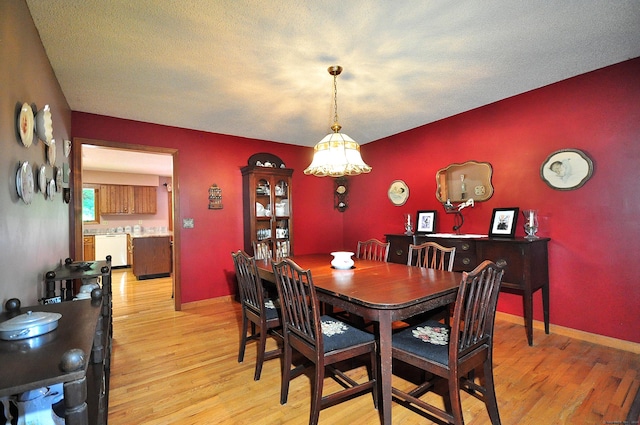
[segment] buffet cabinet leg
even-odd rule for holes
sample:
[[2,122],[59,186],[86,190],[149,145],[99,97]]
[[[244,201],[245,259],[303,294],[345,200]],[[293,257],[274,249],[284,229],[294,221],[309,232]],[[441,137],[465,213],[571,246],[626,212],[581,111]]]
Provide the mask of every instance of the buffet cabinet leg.
[[86,377],[77,380],[64,383],[65,425],[89,425],[88,418],[88,413],[86,401],[87,397],[87,386]]

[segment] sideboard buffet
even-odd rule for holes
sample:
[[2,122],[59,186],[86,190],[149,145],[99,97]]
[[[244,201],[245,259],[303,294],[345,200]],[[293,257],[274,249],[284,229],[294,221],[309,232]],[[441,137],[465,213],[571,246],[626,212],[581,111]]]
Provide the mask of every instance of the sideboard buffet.
[[[112,328],[111,283],[111,264],[108,256],[107,261],[74,263],[69,260],[58,268],[46,273],[45,281],[48,303],[0,313],[0,321],[7,320],[16,315],[32,311],[61,313],[57,328],[47,333],[26,339],[0,340],[0,397],[15,396],[21,393],[63,383],[65,424],[72,425],[107,424]],[[77,279],[90,279],[101,278],[101,287],[92,291],[90,298],[68,301],[73,295],[73,281]],[[56,291],[57,282],[61,291]]]
[[541,290],[542,298],[545,333],[549,334],[549,284],[548,261],[548,246],[549,238],[539,238],[535,239],[517,238],[512,239],[502,238],[474,237],[443,237],[423,235],[386,234],[386,239],[390,244],[389,261],[402,264],[407,263],[409,245],[431,241],[447,247],[456,247],[456,256],[454,262],[454,271],[470,271],[483,261],[487,259],[492,261],[505,270],[501,290],[523,296],[523,308],[525,327],[528,344],[533,346],[533,295],[536,291]]

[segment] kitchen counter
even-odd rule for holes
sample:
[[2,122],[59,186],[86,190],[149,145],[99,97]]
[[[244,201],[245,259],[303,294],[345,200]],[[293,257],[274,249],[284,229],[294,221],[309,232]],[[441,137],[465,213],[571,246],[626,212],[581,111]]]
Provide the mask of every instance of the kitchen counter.
[[152,234],[146,234],[144,235],[132,237],[133,267],[133,273],[138,280],[160,277],[168,277],[172,271],[172,239],[170,235]]

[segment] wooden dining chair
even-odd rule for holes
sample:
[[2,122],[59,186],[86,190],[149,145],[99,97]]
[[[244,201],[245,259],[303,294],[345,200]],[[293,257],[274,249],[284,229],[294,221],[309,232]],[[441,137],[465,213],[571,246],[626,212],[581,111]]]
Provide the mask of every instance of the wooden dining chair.
[[384,243],[376,239],[371,239],[364,241],[358,241],[357,245],[357,249],[356,258],[377,261],[381,261],[385,262],[388,261],[389,252],[390,246],[390,242]]
[[[449,271],[453,271],[456,249],[455,247],[447,248],[435,242],[425,242],[417,245],[411,244],[409,246],[407,265]],[[426,313],[419,314],[418,316],[404,320],[405,323],[415,324],[428,319],[433,319],[444,320],[448,325],[453,309],[453,305],[438,308]]]
[[442,270],[453,271],[456,250],[455,246],[450,248],[442,246],[435,242],[426,242],[418,245],[410,244],[409,247],[407,265]]
[[267,238],[268,239],[256,240],[252,242],[253,246],[254,258],[257,260],[263,260],[272,258],[272,249],[273,243],[271,239]]
[[[464,425],[460,395],[460,391],[464,390],[485,403],[492,425],[499,425],[500,421],[494,385],[492,358],[494,324],[498,294],[503,274],[503,270],[490,261],[485,261],[471,272],[464,272],[455,303],[452,327],[436,321],[428,321],[403,330],[392,336],[392,357],[427,372],[425,375],[433,379],[442,378],[448,381],[448,397],[445,401],[446,411],[419,398],[434,387],[434,381],[425,382],[408,392],[392,387],[392,394],[401,401],[402,405],[430,419],[434,416],[457,425]],[[475,380],[475,369],[482,366],[484,381]]]
[[[377,358],[375,337],[370,333],[360,330],[334,318],[320,314],[319,303],[310,270],[303,270],[291,258],[272,264],[282,308],[284,345],[284,361],[280,404],[286,404],[290,380],[300,375],[304,370],[304,366],[298,366],[292,370],[292,349],[296,350],[315,365],[309,424],[318,424],[320,410],[368,392],[373,393],[374,405],[377,409]],[[352,364],[344,361],[366,354],[370,357],[369,380],[360,384],[335,367],[340,361],[343,366]],[[326,370],[345,389],[323,396],[323,388]]]
[[[278,301],[265,298],[265,293],[255,261],[255,257],[250,257],[245,251],[238,251],[232,255],[239,287],[240,299],[242,307],[242,324],[238,360],[239,364],[243,362],[245,350],[247,343],[254,340],[258,342],[256,364],[254,376],[254,380],[259,380],[264,361],[279,357],[282,353],[280,346],[282,339],[276,331],[281,328],[280,314],[278,310]],[[266,342],[269,335],[275,337],[279,345],[277,349],[266,352]],[[251,332],[248,336],[248,327],[251,323]]]

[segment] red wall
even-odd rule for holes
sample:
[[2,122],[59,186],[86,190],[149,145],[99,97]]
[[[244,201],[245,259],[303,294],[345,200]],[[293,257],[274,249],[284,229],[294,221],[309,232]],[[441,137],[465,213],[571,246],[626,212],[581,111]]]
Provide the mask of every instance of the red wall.
[[[381,237],[385,233],[403,233],[403,213],[415,214],[417,210],[434,209],[438,211],[437,231],[452,232],[453,216],[444,214],[442,206],[436,201],[436,172],[447,165],[468,160],[487,161],[493,165],[493,198],[464,210],[465,222],[462,233],[487,233],[493,208],[513,206],[538,209],[540,214],[540,235],[552,238],[549,248],[551,323],[640,343],[640,294],[639,271],[640,208],[640,58],[589,73],[371,143],[362,148],[364,159],[374,168],[371,174],[352,179],[350,207],[345,214],[345,244],[351,247],[360,239],[372,236]],[[556,191],[547,186],[539,176],[540,166],[549,154],[563,148],[582,149],[594,162],[594,176],[581,188],[571,191]],[[394,207],[386,198],[386,190],[394,179],[403,179],[410,187],[410,197],[403,207]],[[522,315],[521,297],[501,292],[499,306],[500,311]],[[540,293],[534,299],[535,319],[543,320]],[[517,235],[524,235],[521,216]]]
[[[230,252],[243,248],[242,191],[242,179],[240,168],[246,165],[249,157],[257,152],[268,152],[279,156],[289,168],[294,168],[292,202],[294,210],[294,253],[307,253],[311,251],[326,252],[342,244],[341,218],[338,212],[332,209],[332,180],[307,177],[301,172],[311,160],[312,150],[298,146],[182,129],[75,112],[72,118],[73,137],[77,137],[178,149],[178,165],[179,175],[177,181],[179,192],[180,224],[183,218],[194,218],[194,229],[181,229],[181,278],[182,302],[186,303],[235,293],[235,275]],[[224,208],[220,210],[208,210],[208,188],[215,182],[222,190]]]
[[[371,174],[350,178],[349,207],[343,214],[333,209],[333,181],[302,175],[313,154],[310,148],[161,126],[74,112],[72,126],[73,136],[179,149],[180,218],[193,217],[196,228],[182,230],[182,302],[187,302],[230,294],[235,290],[230,252],[242,247],[242,201],[240,168],[253,153],[268,152],[279,155],[294,172],[293,196],[295,249],[296,254],[355,248],[357,240],[403,232],[403,214],[423,209],[439,210],[437,230],[450,233],[454,218],[445,215],[435,196],[435,173],[442,167],[467,160],[487,161],[493,165],[494,197],[465,211],[464,233],[487,233],[493,207],[537,208],[541,214],[539,234],[550,238],[551,323],[640,343],[640,328],[637,316],[640,286],[631,276],[638,275],[637,251],[631,244],[640,237],[640,198],[639,193],[640,137],[640,59],[633,59],[362,146],[363,159],[374,168]],[[565,148],[580,148],[593,158],[595,175],[582,188],[572,191],[553,191],[539,177],[540,165],[551,152]],[[403,179],[410,188],[410,198],[403,207],[394,207],[385,195],[392,180]],[[222,188],[224,210],[207,210],[207,188],[214,182]],[[500,297],[499,310],[522,315],[521,298],[504,292]],[[540,294],[534,300],[535,319],[542,320]],[[518,235],[524,234],[519,222]]]

